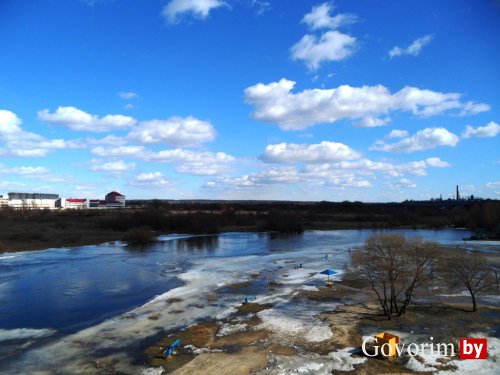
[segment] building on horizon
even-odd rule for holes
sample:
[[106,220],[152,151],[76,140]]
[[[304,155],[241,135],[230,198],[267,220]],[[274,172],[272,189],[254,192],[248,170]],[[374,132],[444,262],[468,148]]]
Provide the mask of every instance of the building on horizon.
[[85,209],[89,208],[89,203],[88,199],[84,198],[59,198],[55,203],[55,204],[57,208],[76,209]]
[[0,207],[4,207],[9,205],[9,201],[8,196],[4,195],[0,195]]
[[58,194],[32,193],[8,192],[8,204],[10,207],[22,209],[42,209],[46,208],[51,209],[56,209],[55,203],[59,198]]
[[112,191],[105,196],[106,207],[123,207],[125,206],[126,198],[124,195],[118,192],[114,191]]

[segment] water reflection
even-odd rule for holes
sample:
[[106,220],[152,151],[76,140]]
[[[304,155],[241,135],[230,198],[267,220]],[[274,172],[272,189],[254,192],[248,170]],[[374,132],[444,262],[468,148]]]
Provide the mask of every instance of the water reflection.
[[181,238],[170,241],[165,243],[166,246],[173,249],[178,252],[200,253],[198,252],[206,253],[210,255],[213,254],[219,245],[219,235],[208,235],[206,236],[200,236]]
[[271,240],[284,240],[295,239],[303,236],[303,232],[268,232],[270,233],[266,233],[268,238]]

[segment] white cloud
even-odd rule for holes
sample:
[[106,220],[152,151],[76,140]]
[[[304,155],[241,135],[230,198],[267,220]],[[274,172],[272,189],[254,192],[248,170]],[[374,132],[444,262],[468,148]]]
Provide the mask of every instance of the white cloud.
[[426,35],[415,40],[406,48],[397,47],[392,48],[389,52],[389,56],[392,58],[397,56],[408,55],[416,56],[419,55],[423,47],[430,43],[434,37],[431,35]]
[[113,135],[109,135],[101,139],[89,138],[87,140],[88,143],[93,145],[114,146],[121,146],[126,144],[128,142],[122,137],[121,137]]
[[25,176],[45,175],[49,173],[51,172],[48,168],[39,166],[37,167],[25,166],[9,168],[3,168],[0,164],[0,172],[3,173],[13,174]]
[[394,129],[385,137],[389,139],[397,138],[401,138],[408,137],[409,133],[407,132],[409,131],[403,130]]
[[128,91],[130,92],[119,92],[118,94],[120,98],[126,100],[130,100],[138,98],[138,94],[134,92]]
[[467,125],[465,130],[462,134],[462,138],[479,137],[495,137],[500,131],[500,125],[495,122],[491,121],[486,125],[475,128],[469,125]]
[[17,182],[0,180],[0,187],[1,189],[10,190],[14,190],[23,188],[27,185],[26,184]]
[[324,141],[318,144],[300,144],[284,143],[268,145],[260,158],[264,161],[270,163],[290,163],[299,162],[320,163],[355,159],[359,158],[359,154],[346,145],[341,143]]
[[353,124],[357,127],[369,127],[367,128],[385,126],[391,122],[391,119],[388,117],[383,118],[369,117],[370,116],[362,118],[360,121],[358,121]]
[[500,188],[500,181],[495,181],[497,182],[488,182],[486,185],[486,187],[491,188]]
[[103,160],[95,160],[95,159],[91,161],[92,164],[91,169],[95,171],[100,171],[107,172],[113,174],[119,174],[135,169],[135,163],[126,163],[121,160],[106,162],[101,161]]
[[182,15],[189,14],[198,19],[204,19],[208,17],[211,10],[227,5],[225,2],[220,0],[172,0],[162,9],[162,14],[168,23],[173,24],[177,23]]
[[38,112],[38,116],[39,120],[65,126],[73,130],[80,131],[86,131],[99,132],[127,128],[136,124],[137,121],[132,117],[121,115],[107,115],[100,117],[90,114],[72,106],[64,107],[60,106],[54,113],[50,113],[48,109],[45,109]]
[[334,16],[331,16],[330,13],[334,8],[331,3],[327,2],[320,5],[314,6],[313,7],[310,13],[308,13],[303,17],[302,22],[307,24],[311,30],[324,29],[324,28],[334,30],[346,25],[356,22],[357,18],[354,14],[338,14]]
[[3,148],[0,148],[0,155],[4,156],[35,157],[42,157],[47,155],[51,150],[73,148],[80,148],[84,146],[78,141],[72,140],[54,139],[50,140],[38,134],[26,131],[21,128],[22,122],[20,118],[13,112],[6,110],[0,110],[0,140],[3,144]]
[[354,175],[361,176],[373,176],[377,173],[392,177],[401,177],[407,174],[419,176],[426,176],[428,167],[443,167],[448,166],[446,162],[441,161],[437,158],[430,158],[426,160],[415,161],[401,164],[396,164],[388,162],[380,162],[374,161],[364,158],[352,161],[344,161],[336,163],[329,163],[314,165],[312,164],[306,165],[305,170],[315,175],[329,176],[332,172],[347,171],[351,171]]
[[387,143],[381,140],[375,142],[369,149],[374,150],[392,152],[403,152],[408,153],[417,151],[421,151],[434,148],[440,146],[445,146],[454,147],[459,142],[459,138],[454,134],[448,131],[447,129],[441,127],[439,128],[426,128],[417,132],[417,133],[412,136],[404,138],[397,142],[393,143]]
[[208,151],[200,152],[182,149],[173,149],[156,152],[152,152],[144,154],[144,160],[152,162],[156,162],[175,163],[175,167],[178,172],[196,175],[215,175],[227,172],[228,170],[228,163],[234,161],[234,157],[231,156],[222,152],[213,153]]
[[7,136],[11,134],[15,134],[21,132],[21,126],[22,122],[20,118],[18,118],[16,114],[10,111],[6,110],[0,110],[0,136]]
[[490,110],[490,106],[487,104],[481,103],[477,103],[469,101],[465,105],[459,115],[461,116],[472,115],[477,114],[482,112],[486,112]]
[[193,145],[213,140],[217,134],[212,124],[206,121],[202,121],[191,116],[184,118],[175,116],[165,120],[152,120],[142,122],[129,133],[128,138],[135,141],[145,144],[165,144],[175,146],[180,146]]
[[99,146],[92,149],[90,153],[103,157],[113,157],[136,156],[140,156],[144,151],[144,147],[142,146],[122,145],[124,146],[105,147]]
[[20,166],[8,168],[1,164],[0,165],[0,175],[14,175],[29,179],[40,181],[53,182],[61,182],[67,180],[67,176],[59,176],[55,175],[51,172],[49,168],[44,167],[40,166],[32,167],[34,166]]
[[280,168],[271,168],[261,172],[252,174],[250,177],[256,184],[264,184],[287,183],[297,183],[301,181],[301,176],[295,167],[284,167]]
[[333,9],[333,5],[328,2],[315,6],[303,17],[302,22],[308,25],[309,29],[313,31],[324,29],[328,30],[320,35],[307,34],[302,37],[301,40],[290,48],[292,60],[303,60],[310,70],[317,70],[323,62],[343,60],[352,55],[356,47],[356,38],[352,36],[338,31],[337,29],[343,26],[356,22],[356,16],[351,14],[338,14],[333,17],[330,13]]
[[344,119],[355,120],[361,120],[355,125],[362,126],[378,126],[386,124],[390,121],[388,114],[397,111],[406,111],[418,116],[427,117],[437,115],[455,109],[460,110],[467,105],[460,102],[461,95],[457,93],[444,93],[407,86],[393,94],[383,85],[354,87],[348,85],[344,85],[331,89],[306,89],[297,93],[292,92],[296,82],[282,78],[280,81],[267,84],[259,83],[245,89],[245,102],[255,106],[253,114],[254,119],[270,123],[277,123],[283,130],[302,130],[319,123],[333,123]]
[[420,177],[426,175],[428,168],[436,167],[441,168],[450,165],[438,158],[431,158],[399,164],[388,162],[379,162],[360,157],[356,160],[347,160],[334,162],[320,163],[313,162],[304,164],[300,169],[298,165],[290,165],[279,167],[270,167],[265,164],[260,164],[261,170],[238,177],[223,175],[219,175],[209,180],[204,184],[204,188],[222,192],[225,196],[244,197],[241,192],[251,191],[252,195],[267,199],[271,196],[278,198],[288,189],[303,191],[306,195],[302,196],[296,195],[299,200],[316,192],[328,192],[330,188],[352,191],[352,189],[360,189],[372,187],[374,182],[381,175],[386,179],[398,178],[395,182],[389,182],[382,185],[388,188],[402,190],[415,187],[416,184],[406,177],[408,175]]
[[449,162],[444,161],[437,157],[426,158],[426,163],[428,166],[440,168],[444,168],[452,166],[448,163]]
[[160,172],[151,172],[149,173],[142,173],[136,176],[133,180],[129,181],[129,185],[134,186],[138,186],[150,188],[160,188],[169,187],[173,184]]
[[416,184],[409,180],[405,178],[401,178],[398,182],[389,182],[384,184],[387,188],[394,189],[413,188],[417,187],[416,186]]
[[323,61],[339,61],[348,57],[354,52],[356,45],[356,38],[335,30],[333,31],[327,31],[318,38],[316,36],[309,34],[304,35],[301,40],[291,47],[291,53],[292,59],[305,61],[309,69],[314,70],[318,69]]

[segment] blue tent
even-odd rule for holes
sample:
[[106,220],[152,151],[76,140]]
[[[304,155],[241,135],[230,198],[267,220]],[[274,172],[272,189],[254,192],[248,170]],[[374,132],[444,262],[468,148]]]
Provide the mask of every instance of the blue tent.
[[323,274],[328,275],[328,282],[329,280],[329,276],[332,275],[337,274],[337,272],[333,270],[329,269],[327,269],[325,270],[320,272],[320,274]]

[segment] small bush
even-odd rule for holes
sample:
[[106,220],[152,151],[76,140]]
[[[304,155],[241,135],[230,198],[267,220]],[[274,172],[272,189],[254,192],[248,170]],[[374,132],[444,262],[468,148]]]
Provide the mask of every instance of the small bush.
[[123,237],[123,241],[129,244],[141,245],[151,243],[155,241],[155,236],[154,232],[150,228],[146,226],[141,226],[143,227],[133,228],[128,230]]

